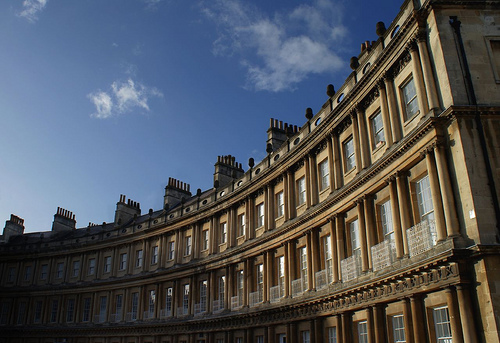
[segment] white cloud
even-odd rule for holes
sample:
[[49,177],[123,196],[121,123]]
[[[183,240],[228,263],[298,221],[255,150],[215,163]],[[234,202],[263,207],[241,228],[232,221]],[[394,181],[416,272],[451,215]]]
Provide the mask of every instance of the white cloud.
[[333,0],[314,0],[309,4],[300,5],[290,11],[282,13],[274,13],[272,17],[267,16],[258,9],[240,0],[212,0],[202,4],[202,12],[217,25],[219,36],[214,43],[213,53],[217,55],[232,56],[239,53],[242,65],[247,69],[247,81],[249,86],[257,90],[280,91],[294,88],[296,84],[307,78],[310,74],[332,72],[342,68],[343,63],[333,48],[341,39],[347,35],[347,30],[342,24],[341,6]]
[[151,97],[163,97],[163,94],[157,89],[153,87],[148,87],[136,82],[129,78],[126,82],[116,81],[112,83],[109,92],[98,91],[88,94],[88,98],[96,106],[96,112],[90,115],[93,117],[100,119],[105,119],[113,116],[117,116],[124,113],[130,112],[136,109],[149,111],[149,107],[148,102]]
[[37,15],[46,5],[48,0],[24,0],[23,3],[23,10],[17,15],[25,18],[29,21],[33,23],[38,19]]

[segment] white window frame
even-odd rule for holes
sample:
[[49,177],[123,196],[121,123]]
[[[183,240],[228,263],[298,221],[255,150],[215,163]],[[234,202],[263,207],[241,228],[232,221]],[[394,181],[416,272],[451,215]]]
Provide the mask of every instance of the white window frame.
[[385,142],[385,134],[381,111],[379,109],[370,119],[371,127],[372,131],[373,145],[373,149],[377,148]]
[[297,206],[300,206],[306,203],[307,196],[306,189],[306,183],[305,176],[303,176],[296,181],[297,185]]
[[343,145],[343,149],[345,173],[346,173],[352,170],[356,167],[356,160],[354,142],[352,135],[351,137],[350,137],[344,141]]
[[276,212],[277,210],[276,217],[278,218],[284,216],[285,209],[284,206],[284,193],[285,192],[281,191],[276,194]]
[[405,121],[409,120],[416,116],[419,111],[418,96],[417,98],[416,86],[413,77],[411,77],[403,83],[400,87],[401,98],[402,98],[405,117]]
[[330,187],[330,177],[329,162],[328,158],[325,158],[324,160],[319,163],[319,168],[320,180],[320,191],[323,191]]

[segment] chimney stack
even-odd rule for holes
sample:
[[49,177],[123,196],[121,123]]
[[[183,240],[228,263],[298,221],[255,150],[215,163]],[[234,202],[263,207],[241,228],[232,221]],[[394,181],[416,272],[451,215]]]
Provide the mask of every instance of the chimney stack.
[[271,144],[273,151],[278,150],[281,146],[287,139],[287,130],[294,135],[299,131],[297,125],[293,125],[279,121],[276,119],[270,118],[270,127],[267,131],[268,137],[267,144]]
[[22,235],[24,232],[25,227],[24,226],[24,219],[21,218],[13,214],[11,214],[10,220],[7,220],[3,231],[3,239],[6,243],[12,236]]
[[165,188],[164,205],[164,209],[168,204],[168,208],[171,208],[177,204],[180,203],[183,198],[186,200],[191,197],[190,186],[189,184],[180,181],[174,178],[169,177],[168,183]]
[[230,155],[224,156],[218,156],[218,159],[214,166],[215,167],[214,178],[214,185],[218,184],[216,188],[220,187],[224,187],[231,182],[236,179],[240,178],[244,175],[244,171],[242,167],[242,164],[235,161],[235,157]]
[[119,226],[124,224],[131,220],[135,215],[139,216],[141,214],[140,203],[133,201],[130,199],[127,200],[125,195],[122,194],[119,201],[116,208],[115,214],[115,218],[114,222],[115,226]]
[[75,216],[72,212],[59,207],[57,208],[57,212],[54,216],[54,219],[52,227],[52,231],[56,231],[57,232],[75,230],[76,228],[76,223]]

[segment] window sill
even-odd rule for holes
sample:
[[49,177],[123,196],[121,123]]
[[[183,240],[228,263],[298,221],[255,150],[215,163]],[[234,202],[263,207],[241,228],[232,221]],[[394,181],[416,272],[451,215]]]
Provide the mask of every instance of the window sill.
[[386,145],[386,141],[382,141],[378,143],[372,150],[372,155],[376,154],[378,152],[383,149]]
[[419,117],[421,112],[419,109],[413,116],[407,119],[405,119],[405,121],[403,125],[403,127],[404,127],[408,126],[411,122],[415,120],[415,118]]
[[357,167],[355,166],[348,171],[344,173],[344,177],[346,177],[353,173],[357,170]]
[[330,186],[325,187],[323,190],[320,190],[319,195],[322,195],[328,192],[329,190],[330,192]]

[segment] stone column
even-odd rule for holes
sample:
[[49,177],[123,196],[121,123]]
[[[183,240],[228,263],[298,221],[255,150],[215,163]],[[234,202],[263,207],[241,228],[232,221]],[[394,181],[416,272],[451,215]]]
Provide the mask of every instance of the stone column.
[[460,313],[461,325],[463,333],[463,338],[465,343],[477,343],[477,337],[474,317],[469,315],[472,308],[468,286],[464,285],[457,285],[456,288],[458,299],[458,306]]
[[250,239],[255,238],[255,228],[254,207],[254,202],[251,196],[248,196],[246,200],[246,234],[249,240]]
[[251,279],[250,274],[251,276],[251,268],[250,261],[251,260],[247,259],[243,262],[243,274],[244,278],[243,283],[243,296],[242,294],[243,299],[243,303],[242,305],[247,308],[249,304],[248,299],[249,301],[249,295],[250,291],[249,283]]
[[304,159],[305,161],[305,178],[306,198],[306,208],[308,208],[313,205],[312,198],[311,177],[311,161],[310,156],[311,155],[307,154]]
[[360,240],[361,260],[363,273],[369,269],[369,263],[367,245],[367,237],[365,221],[364,208],[362,199],[358,199],[356,202],[357,211],[358,215],[358,224]]
[[332,279],[333,283],[335,283],[339,281],[339,266],[337,246],[336,223],[335,223],[337,219],[334,215],[329,219],[330,229],[330,243],[331,247],[332,265]]
[[386,73],[384,77],[385,88],[387,93],[388,107],[390,119],[392,136],[394,143],[399,141],[402,137],[401,126],[401,121],[400,116],[398,112],[398,107],[394,88],[392,75],[390,73]]
[[275,227],[275,212],[276,214],[275,205],[275,195],[274,184],[269,182],[268,187],[268,194],[267,207],[268,211],[265,218],[267,223],[267,230],[273,230]]
[[343,279],[342,278],[341,271],[341,262],[345,257],[345,240],[344,236],[345,230],[345,213],[336,213],[336,233],[337,257],[336,261],[339,272],[339,280]]
[[284,220],[287,221],[290,219],[289,202],[289,184],[288,182],[289,174],[288,170],[283,173],[283,191],[284,211]]
[[362,164],[360,165],[363,169],[368,167],[370,164],[370,151],[371,151],[368,138],[365,111],[364,109],[359,103],[356,107],[358,128],[360,143],[360,151]]
[[306,179],[309,179],[310,197],[310,206],[313,206],[317,204],[319,195],[318,192],[319,187],[318,182],[318,174],[316,156],[315,154],[311,152],[308,156],[309,164],[309,173],[310,174],[306,175]]
[[335,188],[335,181],[334,160],[333,145],[332,141],[333,137],[330,133],[326,138],[327,144],[328,161],[329,175],[330,193],[332,193]]
[[269,229],[268,220],[272,217],[270,214],[270,208],[269,203],[270,205],[270,199],[269,201],[270,195],[269,184],[266,184],[264,187],[264,232],[268,231]]
[[386,326],[385,321],[385,305],[381,304],[383,305],[377,305],[373,306],[372,311],[373,309],[373,318],[374,338],[374,342],[377,343],[382,343],[386,342],[385,331]]
[[287,170],[288,178],[287,176],[288,184],[288,195],[285,200],[289,215],[289,219],[295,218],[296,214],[295,207],[295,183],[294,172],[291,170]]
[[294,240],[287,242],[288,252],[288,269],[286,269],[287,273],[288,281],[291,285],[291,281],[295,279],[295,266],[296,260],[295,262],[296,252],[295,242]]
[[314,338],[312,334],[311,336],[311,342],[324,342],[324,338],[323,321],[322,317],[318,317],[313,320],[314,324],[314,329],[310,330],[314,333]]
[[414,340],[415,343],[424,342],[426,341],[426,335],[424,329],[424,325],[425,321],[423,315],[423,308],[422,310],[423,305],[421,297],[418,295],[410,297],[412,317],[412,323],[411,327],[413,328]]
[[319,233],[318,229],[314,228],[311,231],[311,251],[307,253],[310,254],[312,262],[312,271],[311,271],[313,282],[313,289],[317,289],[316,280],[316,274],[319,270],[320,272],[321,265],[320,258],[321,254],[319,244]]
[[428,98],[429,107],[432,111],[434,109],[437,110],[440,108],[437,90],[431,62],[428,51],[427,44],[427,39],[425,29],[421,29],[417,37],[417,42],[420,60],[422,65],[423,77]]
[[424,82],[417,45],[415,41],[411,41],[408,45],[412,61],[413,78],[415,87],[416,89],[417,99],[419,106],[420,111],[422,115],[427,114],[429,110],[428,106],[427,95],[426,95]]
[[385,87],[383,81],[379,81],[377,84],[380,96],[380,107],[384,130],[385,141],[387,146],[388,147],[392,146],[393,142],[390,116],[389,112],[387,95]]
[[355,153],[356,167],[356,175],[362,168],[361,150],[360,131],[359,133],[358,117],[357,112],[353,110],[351,113],[352,126],[353,136],[353,141]]
[[425,157],[432,196],[432,200],[434,209],[434,216],[436,229],[437,233],[437,237],[438,241],[446,239],[447,234],[445,224],[443,209],[443,205],[441,199],[441,192],[439,184],[439,179],[437,173],[436,164],[433,153],[432,149],[428,149],[425,153]]
[[307,257],[307,267],[308,287],[308,291],[313,290],[314,288],[314,282],[313,271],[312,258],[311,258],[313,254],[312,249],[312,233],[310,230],[308,233],[307,231],[306,242],[306,251],[308,256]]
[[410,300],[407,298],[403,299],[402,298],[403,306],[403,315],[404,325],[405,331],[406,343],[414,343],[413,338],[414,338],[412,322],[412,314],[410,304]]
[[363,196],[364,206],[365,218],[366,224],[365,224],[367,235],[367,243],[368,265],[369,269],[373,268],[371,249],[377,242],[377,237],[375,217],[375,212],[373,200],[373,195],[368,195]]
[[409,194],[408,189],[408,182],[407,180],[408,172],[404,171],[400,171],[396,173],[398,202],[401,219],[401,225],[403,244],[404,251],[405,255],[409,254],[408,242],[406,232],[406,230],[413,226],[412,220]]
[[392,221],[393,225],[396,254],[397,258],[400,258],[404,256],[403,242],[400,217],[400,209],[395,182],[395,177],[391,177],[386,181],[388,185],[390,194],[391,208]]
[[332,189],[340,189],[343,185],[342,163],[341,162],[342,160],[340,148],[340,143],[338,134],[335,129],[332,134],[333,152],[334,159],[333,162],[334,169],[333,167],[334,179],[335,183],[332,183]]
[[374,343],[374,335],[375,331],[373,319],[373,314],[371,306],[365,309],[366,313],[367,326],[368,338],[368,343]]
[[265,261],[264,268],[265,266],[264,281],[264,287],[263,302],[268,302],[270,299],[270,287],[272,287],[273,281],[272,273],[273,271],[273,261],[274,255],[272,251],[267,251],[265,254]]
[[460,236],[460,230],[456,210],[453,189],[451,184],[449,171],[448,168],[444,143],[437,142],[434,149],[437,169],[439,179],[439,183],[441,191],[441,195],[447,231],[448,236],[453,237]]
[[266,327],[267,329],[267,342],[265,343],[275,343],[274,331],[275,331],[273,326],[271,325],[270,325]]
[[289,242],[286,242],[282,245],[284,245],[284,262],[285,276],[284,297],[288,297],[292,294],[290,289],[291,285],[291,281],[289,273],[285,272],[289,270],[290,259],[289,254]]
[[342,333],[341,338],[342,336],[342,343],[351,343],[352,334],[351,329],[351,324],[352,314],[347,312],[341,314],[341,319]]
[[[454,343],[464,343],[461,324],[460,315],[456,298],[455,290],[452,288],[445,289],[446,297],[448,308],[450,323],[451,331]],[[470,314],[468,314],[466,319],[470,320]]]

